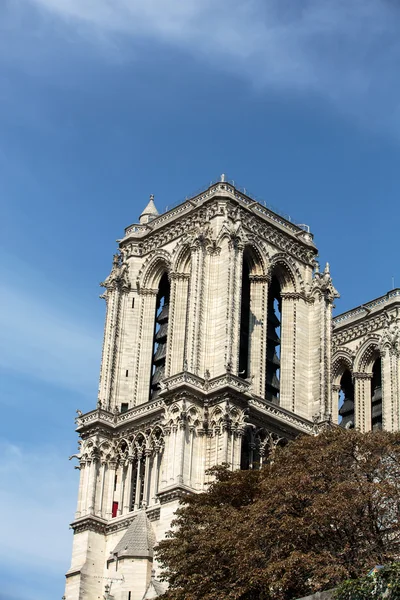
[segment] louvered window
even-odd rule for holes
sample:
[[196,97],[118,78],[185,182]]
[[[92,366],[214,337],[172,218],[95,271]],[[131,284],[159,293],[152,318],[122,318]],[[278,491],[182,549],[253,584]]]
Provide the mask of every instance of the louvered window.
[[150,393],[150,398],[155,399],[160,391],[160,382],[165,376],[165,370],[167,347],[167,338],[169,313],[170,287],[167,274],[165,273],[160,280],[159,289],[157,297],[153,353],[151,380]]

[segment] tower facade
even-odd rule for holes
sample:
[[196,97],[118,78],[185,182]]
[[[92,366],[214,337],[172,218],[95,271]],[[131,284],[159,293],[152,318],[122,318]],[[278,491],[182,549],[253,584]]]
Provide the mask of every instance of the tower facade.
[[153,557],[153,544],[166,534],[181,496],[205,490],[211,478],[205,471],[216,464],[227,463],[231,469],[259,467],[274,447],[301,433],[311,433],[332,413],[332,304],[337,294],[331,280],[328,266],[320,273],[316,259],[317,251],[308,228],[297,226],[250,198],[221,177],[221,181],[160,216],[151,198],[138,223],[126,228],[109,275],[103,283],[107,308],[98,399],[95,409],[78,417],[80,482],[76,515],[72,525],[74,537],[71,569],[67,573],[65,600],[112,598],[116,600],[139,600],[156,596],[163,589],[156,577],[157,567]]
[[364,432],[382,428],[389,431],[398,431],[400,427],[400,289],[393,289],[385,295],[371,301],[335,317],[333,323],[332,412],[333,420],[348,428],[355,427]]

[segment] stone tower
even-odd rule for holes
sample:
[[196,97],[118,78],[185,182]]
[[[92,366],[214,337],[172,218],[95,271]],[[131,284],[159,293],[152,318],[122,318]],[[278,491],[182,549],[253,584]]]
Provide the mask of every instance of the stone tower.
[[77,430],[81,438],[79,454],[80,479],[71,567],[67,574],[66,600],[109,598],[117,600],[139,600],[156,596],[163,588],[156,578],[157,565],[153,561],[153,543],[165,535],[181,495],[203,491],[209,482],[208,467],[227,462],[231,468],[258,468],[273,447],[301,433],[312,433],[332,410],[331,371],[332,303],[337,296],[327,267],[319,273],[313,237],[306,227],[295,225],[236,189],[222,177],[219,182],[162,215],[158,213],[152,196],[138,223],[127,227],[109,275],[103,284],[107,309],[98,400],[95,410],[77,418]]
[[355,427],[364,432],[381,428],[391,431],[399,431],[400,424],[400,289],[393,289],[385,295],[339,315],[334,320],[333,338],[332,377],[333,387],[332,410],[333,420],[348,428]]

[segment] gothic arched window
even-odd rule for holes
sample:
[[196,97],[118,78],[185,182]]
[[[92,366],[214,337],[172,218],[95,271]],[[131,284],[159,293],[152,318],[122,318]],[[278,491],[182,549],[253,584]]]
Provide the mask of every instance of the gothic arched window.
[[354,429],[354,385],[352,380],[352,376],[348,368],[343,373],[343,374],[340,380],[339,403],[339,423],[341,427],[348,429]]
[[381,361],[380,357],[375,360],[372,368],[371,391],[371,426],[372,430],[382,429],[382,386],[381,365]]
[[164,273],[160,280],[157,297],[156,306],[155,328],[153,346],[153,354],[150,389],[150,398],[153,399],[157,397],[160,391],[160,382],[165,376],[165,370],[167,346],[168,321],[169,315],[170,285],[167,273]]
[[266,374],[265,397],[268,400],[277,404],[279,403],[280,385],[280,357],[281,335],[281,314],[282,308],[281,287],[277,276],[272,276],[268,292],[267,323],[267,345],[266,368]]

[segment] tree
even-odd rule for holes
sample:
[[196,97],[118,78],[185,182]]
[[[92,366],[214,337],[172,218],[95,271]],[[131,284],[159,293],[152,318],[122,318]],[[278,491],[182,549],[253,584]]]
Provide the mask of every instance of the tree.
[[383,599],[388,600],[400,600],[400,563],[396,562],[358,579],[346,581],[339,585],[335,592],[334,597],[335,600],[379,600]]
[[373,565],[390,563],[399,555],[400,527],[400,434],[384,432],[362,433],[333,428],[315,437],[301,437],[282,448],[277,448],[269,463],[260,471],[229,471],[227,466],[214,469],[215,480],[206,493],[186,497],[177,511],[172,530],[157,548],[157,557],[163,569],[163,579],[169,582],[169,591],[162,597],[166,600],[290,600],[318,591],[334,587],[343,580],[364,575]]

